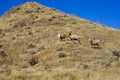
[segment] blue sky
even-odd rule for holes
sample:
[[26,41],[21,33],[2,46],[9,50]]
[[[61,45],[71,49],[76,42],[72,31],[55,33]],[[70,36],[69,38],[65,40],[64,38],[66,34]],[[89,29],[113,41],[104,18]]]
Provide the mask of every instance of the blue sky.
[[52,8],[55,8],[65,13],[72,14],[76,15],[82,18],[84,18],[90,20],[94,22],[98,22],[98,23],[102,24],[118,29],[120,29],[120,0],[0,0],[0,16],[2,15],[12,7],[15,6],[17,6],[26,2],[30,1],[34,1],[39,2],[39,3]]

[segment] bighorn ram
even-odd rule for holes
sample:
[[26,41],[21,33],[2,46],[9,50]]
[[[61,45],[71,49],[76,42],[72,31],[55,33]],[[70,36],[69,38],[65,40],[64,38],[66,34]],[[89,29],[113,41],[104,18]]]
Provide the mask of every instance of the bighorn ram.
[[99,45],[100,41],[100,40],[93,38],[94,39],[89,39],[91,46],[95,49],[101,48],[100,47]]
[[72,40],[76,40],[80,42],[78,43],[82,43],[80,41],[80,39],[83,37],[75,34],[71,34],[73,33],[71,31],[69,38]]
[[58,38],[59,36],[60,40],[64,40],[70,36],[71,34],[71,32],[66,33],[68,34],[62,34],[62,36],[59,32],[58,34]]

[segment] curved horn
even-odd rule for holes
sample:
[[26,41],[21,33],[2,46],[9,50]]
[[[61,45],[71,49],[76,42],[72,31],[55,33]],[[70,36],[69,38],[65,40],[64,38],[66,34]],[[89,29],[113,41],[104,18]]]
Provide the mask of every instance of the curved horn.
[[61,34],[59,32],[57,36],[60,38]]

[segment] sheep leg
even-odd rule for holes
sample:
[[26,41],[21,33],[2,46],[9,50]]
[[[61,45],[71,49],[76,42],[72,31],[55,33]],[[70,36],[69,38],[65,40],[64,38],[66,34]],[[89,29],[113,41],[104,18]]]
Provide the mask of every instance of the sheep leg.
[[100,44],[96,44],[92,46],[95,46],[92,48],[97,49],[101,49],[99,45]]
[[93,48],[96,49],[96,45],[93,45]]
[[101,49],[101,48],[98,43],[97,48],[97,49]]
[[81,42],[79,38],[78,40],[81,45]]

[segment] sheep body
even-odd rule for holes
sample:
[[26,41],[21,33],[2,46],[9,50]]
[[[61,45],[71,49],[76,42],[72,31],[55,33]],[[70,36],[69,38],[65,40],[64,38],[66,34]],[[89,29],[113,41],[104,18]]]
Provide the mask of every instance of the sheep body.
[[80,40],[82,37],[78,35],[72,34],[68,37],[72,40],[76,40],[80,42]]
[[96,39],[89,39],[90,43],[91,44],[93,48],[100,48],[99,44],[100,42],[100,40]]

